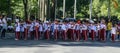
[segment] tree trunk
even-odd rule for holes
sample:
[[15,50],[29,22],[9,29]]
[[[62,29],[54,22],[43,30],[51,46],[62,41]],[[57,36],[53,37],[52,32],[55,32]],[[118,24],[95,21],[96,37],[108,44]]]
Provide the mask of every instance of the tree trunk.
[[11,16],[11,0],[8,0],[8,14],[7,14],[10,18]]
[[55,0],[52,0],[53,6],[51,6],[51,15],[50,17],[53,21],[55,17]]
[[24,7],[25,19],[26,21],[28,18],[28,11],[27,10],[28,0],[23,0]]
[[48,0],[47,3],[47,18],[50,18],[50,0]]

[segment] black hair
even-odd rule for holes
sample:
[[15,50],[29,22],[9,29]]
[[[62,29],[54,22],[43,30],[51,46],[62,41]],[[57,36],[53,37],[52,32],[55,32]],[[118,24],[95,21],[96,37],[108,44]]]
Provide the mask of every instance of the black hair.
[[114,28],[116,24],[115,23],[111,25],[113,26]]
[[6,16],[4,15],[2,15],[2,18]]

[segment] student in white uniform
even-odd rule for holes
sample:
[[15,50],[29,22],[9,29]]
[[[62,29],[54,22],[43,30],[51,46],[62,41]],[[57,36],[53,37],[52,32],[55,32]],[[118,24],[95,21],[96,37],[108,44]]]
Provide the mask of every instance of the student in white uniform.
[[24,36],[24,40],[27,40],[28,38],[28,30],[27,21],[25,21],[24,24],[24,31],[25,35]]
[[43,28],[43,24],[41,22],[39,25],[39,34],[40,40],[42,38]]
[[70,34],[71,40],[75,41],[75,23],[73,22],[71,22],[70,30]]
[[67,29],[68,31],[67,27],[67,23],[65,22],[61,24],[63,25],[61,27],[62,31],[62,36],[63,40],[67,40],[68,39],[67,34]]
[[97,30],[96,35],[98,40],[100,40],[100,22],[97,22],[97,26],[96,24]]
[[92,39],[92,41],[94,41],[96,37],[96,31],[97,29],[94,23],[92,23],[90,28],[91,32],[90,34]]
[[3,25],[1,32],[1,38],[5,38],[5,34],[7,29],[7,22],[6,18],[8,18],[4,15],[3,14],[2,23],[2,27]]
[[103,21],[100,25],[100,32],[101,30],[100,35],[100,39],[101,41],[105,41],[106,39],[105,40],[106,36],[106,26],[104,22]]
[[29,30],[30,32],[30,37],[33,41],[34,37],[34,24],[35,23],[31,22]]
[[15,24],[15,40],[19,40],[20,38],[20,24],[21,23],[17,22]]
[[76,40],[79,41],[81,37],[81,24],[79,19],[75,25],[75,30],[76,36]]
[[44,35],[45,39],[49,40],[50,38],[50,29],[51,25],[50,24],[47,20],[43,25],[44,29]]
[[87,41],[87,26],[85,22],[83,22],[82,25],[82,36],[84,41]]
[[117,28],[116,24],[113,24],[113,26],[111,32],[111,37],[112,37],[111,39],[114,43],[115,41],[115,40],[117,33]]
[[57,40],[58,38],[58,31],[59,33],[58,29],[59,31],[59,26],[57,21],[55,21],[54,28],[54,39]]
[[38,40],[39,38],[39,22],[40,21],[36,20],[35,24],[34,28],[35,26],[35,40]]

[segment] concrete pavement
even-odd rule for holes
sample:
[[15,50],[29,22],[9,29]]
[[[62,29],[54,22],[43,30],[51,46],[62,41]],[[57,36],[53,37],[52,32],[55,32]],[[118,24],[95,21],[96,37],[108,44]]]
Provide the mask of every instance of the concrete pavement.
[[24,40],[15,41],[14,38],[14,34],[8,33],[7,33],[6,37],[8,38],[4,40],[0,39],[0,53],[120,53],[120,43],[119,41],[114,43],[110,41],[105,42],[101,42],[95,41],[94,42],[90,41],[84,42],[83,41],[77,42],[67,41],[63,41],[59,40],[57,41],[49,40],[51,41],[45,40],[37,40],[39,41],[35,40],[28,40],[24,41]]
[[0,53],[120,53],[120,42],[113,43],[111,42],[105,42],[107,43],[99,42],[95,42],[97,41],[93,42],[90,41],[86,42],[79,42],[65,41],[67,42],[61,41],[53,41],[41,40],[35,41],[37,40],[26,40],[28,41],[21,40],[17,41],[13,40],[0,40]]

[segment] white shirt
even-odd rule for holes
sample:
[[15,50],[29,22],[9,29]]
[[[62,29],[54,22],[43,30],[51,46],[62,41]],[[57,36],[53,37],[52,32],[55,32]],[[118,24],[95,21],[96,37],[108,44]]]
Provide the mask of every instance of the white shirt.
[[100,25],[95,26],[97,27],[97,30],[100,30]]
[[87,26],[83,24],[82,26],[82,30],[87,30]]
[[34,23],[32,23],[31,22],[29,31],[33,31],[34,29]]
[[54,30],[58,30],[59,29],[59,25],[58,24],[54,24]]
[[71,24],[67,24],[68,29],[72,28],[71,27]]
[[19,19],[15,19],[15,22],[19,22]]
[[41,23],[39,26],[39,31],[43,31],[43,27]]
[[50,25],[45,23],[43,26],[44,26],[44,31],[49,30],[50,30],[51,25],[50,27]]
[[71,29],[75,29],[75,25],[71,25]]
[[106,29],[106,25],[104,24],[100,24],[100,28],[102,29]]
[[16,29],[15,30],[16,32],[20,32],[20,23],[16,23],[15,25]]
[[2,21],[4,24],[7,24],[7,22],[5,18],[3,18]]
[[118,29],[116,27],[112,27],[111,34],[116,34],[118,32],[116,30]]
[[67,26],[64,24],[62,24],[62,28],[61,26],[62,30],[67,30]]
[[37,22],[35,22],[35,26],[39,26],[39,23]]
[[24,28],[27,28],[27,24],[25,22],[23,25]]
[[75,25],[75,30],[80,30],[80,25],[78,24]]
[[58,30],[61,31],[62,29],[62,24],[59,24],[58,26]]
[[94,26],[93,24],[90,28],[90,29],[95,31],[96,33],[97,29],[95,25]]
[[2,21],[0,18],[0,26],[3,26]]
[[7,29],[7,22],[5,18],[2,19],[3,25],[3,29]]

